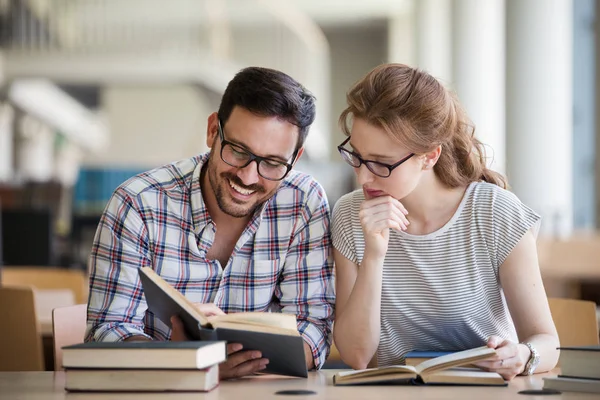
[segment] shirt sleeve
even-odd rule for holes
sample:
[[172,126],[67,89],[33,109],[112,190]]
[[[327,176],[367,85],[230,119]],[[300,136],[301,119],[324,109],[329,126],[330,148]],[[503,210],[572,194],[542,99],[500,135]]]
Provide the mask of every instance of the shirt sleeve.
[[121,341],[129,337],[138,335],[152,338],[144,332],[144,319],[147,306],[143,298],[141,285],[138,274],[138,268],[151,265],[148,244],[148,233],[144,222],[133,200],[123,188],[118,188],[112,196],[102,216],[95,236],[89,261],[90,277],[90,291],[87,314],[87,327],[85,341]]
[[292,238],[282,271],[282,276],[279,284],[275,291],[275,295],[279,300],[283,312],[297,314],[298,329],[304,340],[311,348],[316,370],[321,368],[327,358],[332,340],[332,328],[335,298],[333,274],[333,265],[329,227],[330,220],[328,203],[323,190],[319,185],[318,190],[310,192],[306,203],[301,211],[301,221]]
[[493,246],[495,258],[494,263],[497,274],[500,267],[515,247],[523,237],[527,231],[532,230],[536,237],[541,221],[541,217],[529,207],[522,203],[515,194],[507,190],[502,189],[498,189],[493,199],[492,210],[492,224]]
[[352,219],[355,213],[352,209],[352,204],[354,193],[349,193],[340,198],[335,205],[332,217],[332,226],[331,231],[333,247],[349,260],[358,265],[359,263],[359,258],[357,254],[356,248],[352,233]]

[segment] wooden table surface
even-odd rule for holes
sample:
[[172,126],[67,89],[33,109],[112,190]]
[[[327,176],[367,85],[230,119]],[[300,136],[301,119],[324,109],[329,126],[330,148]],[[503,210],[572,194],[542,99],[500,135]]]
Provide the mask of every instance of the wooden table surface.
[[[96,399],[100,400],[133,399],[147,400],[162,399],[176,400],[193,399],[225,399],[244,400],[277,398],[286,399],[395,399],[476,399],[495,400],[518,399],[526,400],[598,399],[599,394],[565,392],[560,395],[546,396],[521,395],[517,392],[526,389],[540,389],[543,384],[542,377],[549,374],[529,377],[517,377],[506,387],[396,386],[362,386],[336,387],[332,385],[332,376],[335,370],[324,370],[317,372],[311,372],[308,379],[279,377],[270,375],[250,377],[234,381],[221,382],[219,387],[208,393],[115,393],[111,394],[101,393],[68,393],[64,391],[64,372],[0,372],[0,399],[5,400],[71,399]],[[294,395],[275,395],[280,390],[310,390],[316,394]]]

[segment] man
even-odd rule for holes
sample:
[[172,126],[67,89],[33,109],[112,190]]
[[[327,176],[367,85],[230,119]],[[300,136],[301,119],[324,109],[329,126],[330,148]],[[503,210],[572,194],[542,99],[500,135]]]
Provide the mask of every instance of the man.
[[[207,145],[212,149],[209,153],[175,163],[135,176],[116,189],[104,212],[95,237],[90,259],[90,291],[86,341],[155,340],[185,340],[180,320],[173,318],[173,331],[148,312],[138,276],[138,267],[149,266],[192,301],[206,314],[272,310],[296,314],[299,331],[304,339],[307,368],[321,368],[330,348],[334,298],[328,203],[323,188],[311,177],[291,169],[303,152],[303,144],[315,115],[314,97],[292,78],[278,71],[254,67],[241,70],[229,84],[223,96],[219,111],[208,116]],[[220,366],[221,378],[225,379],[254,373],[265,368],[268,362],[259,352],[243,350],[240,344],[228,344],[228,360]]]

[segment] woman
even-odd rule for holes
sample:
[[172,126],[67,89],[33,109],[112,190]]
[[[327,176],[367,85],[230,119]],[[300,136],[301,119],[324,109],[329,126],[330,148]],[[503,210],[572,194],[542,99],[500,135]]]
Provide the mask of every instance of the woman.
[[379,366],[403,363],[405,354],[411,350],[456,351],[487,345],[497,350],[496,358],[478,363],[481,368],[497,372],[508,380],[519,374],[548,371],[557,364],[559,342],[549,309],[539,270],[535,239],[541,218],[507,189],[503,176],[486,168],[483,145],[474,137],[474,129],[455,97],[429,74],[400,64],[387,64],[375,68],[356,84],[347,95],[348,106],[340,116],[340,125],[348,138],[338,147],[344,160],[354,167],[361,189],[345,195],[336,204],[333,215],[332,232],[336,270],[336,315],[334,338],[343,360],[354,369],[364,369],[375,355]]

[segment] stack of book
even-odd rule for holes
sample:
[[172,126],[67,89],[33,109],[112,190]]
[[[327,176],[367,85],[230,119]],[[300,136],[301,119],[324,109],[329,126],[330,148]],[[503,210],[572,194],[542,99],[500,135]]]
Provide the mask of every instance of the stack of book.
[[226,342],[222,341],[165,342],[155,341],[147,342],[119,342],[115,343],[93,342],[63,347],[63,365],[66,377],[65,386],[66,391],[134,392],[179,391],[209,391],[219,384],[219,373],[218,364],[226,360]]
[[561,373],[556,377],[544,378],[544,388],[562,391],[584,392],[591,393],[600,393],[600,346],[585,346],[581,347],[561,347],[560,367]]

